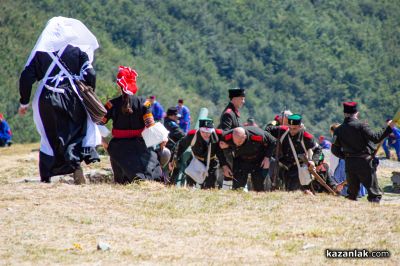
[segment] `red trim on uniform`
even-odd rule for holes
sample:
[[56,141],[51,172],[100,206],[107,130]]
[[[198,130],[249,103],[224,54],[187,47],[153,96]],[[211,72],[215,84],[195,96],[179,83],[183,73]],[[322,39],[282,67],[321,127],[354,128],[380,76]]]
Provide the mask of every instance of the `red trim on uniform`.
[[251,138],[251,140],[258,142],[262,142],[263,141],[263,137],[258,135],[252,135]]
[[313,135],[309,133],[306,131],[304,133],[304,137],[309,139],[313,139]]
[[221,129],[217,129],[215,130],[216,134],[221,135],[222,135],[223,131]]
[[344,102],[343,105],[351,107],[353,107],[357,106],[357,102]]
[[112,136],[115,138],[128,138],[141,137],[141,133],[143,132],[144,128],[142,129],[132,130],[128,130],[112,129]]
[[282,129],[285,130],[285,131],[289,129],[289,127],[284,125],[280,125],[282,126],[278,126]]
[[232,137],[232,134],[229,134],[225,135],[224,140],[226,141],[230,141],[228,140],[232,139],[233,135]]
[[106,101],[108,102],[105,104],[106,109],[111,109],[113,105],[112,104],[110,101]]
[[233,111],[231,110],[233,109],[229,108],[227,109],[226,109],[225,113],[229,113]]
[[188,134],[189,135],[193,135],[198,131],[195,129],[193,129],[189,131]]

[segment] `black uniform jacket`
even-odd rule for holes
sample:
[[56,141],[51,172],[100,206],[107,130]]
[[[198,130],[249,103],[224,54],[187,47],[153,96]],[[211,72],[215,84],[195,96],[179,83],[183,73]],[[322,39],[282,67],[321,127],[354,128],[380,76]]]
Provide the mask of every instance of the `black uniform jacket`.
[[[196,133],[196,140],[195,144],[191,147],[192,151],[196,158],[205,163],[207,162],[208,148],[208,143],[201,137],[200,131],[194,129],[189,131],[187,135],[178,142],[176,153],[176,158],[179,158],[186,149],[190,146],[193,139]],[[223,152],[219,146],[219,142],[222,136],[222,130],[216,129],[214,133],[213,132],[210,138],[211,144],[211,153],[210,158],[215,160],[217,157],[221,166],[227,165]]]
[[[292,136],[288,132],[283,141],[281,145],[280,144],[281,149],[279,152],[279,161],[289,168],[297,164],[296,163],[288,138],[291,138],[296,152],[299,155],[304,155],[305,153],[303,146],[302,148],[301,140],[303,139],[306,150],[312,149],[313,155],[312,160],[317,163],[322,152],[321,148],[315,140],[312,134],[311,134],[306,131],[302,130],[294,136]],[[289,130],[288,126],[271,126],[267,129],[273,136],[277,138],[282,135],[288,130]]]
[[240,115],[239,111],[235,108],[233,104],[230,102],[226,107],[223,112],[220,119],[220,124],[218,128],[222,129],[224,131],[232,129],[241,126]]
[[[43,79],[49,67],[53,60],[46,52],[39,52],[38,50],[29,65],[25,67],[25,68],[21,74],[20,81],[20,103],[25,104],[29,103],[33,83]],[[61,59],[71,72],[76,75],[79,75],[82,65],[89,60],[87,54],[83,52],[78,48],[70,45],[68,45],[61,56]],[[85,71],[84,77],[86,84],[92,87],[95,89],[96,78],[95,77],[95,72],[93,68],[90,68]],[[60,70],[57,65],[56,65],[48,76],[52,77],[58,74]],[[64,79],[57,87],[69,86],[69,79]],[[48,80],[46,84],[53,87],[55,84]]]
[[177,123],[177,122],[167,117],[164,120],[164,124],[165,128],[169,131],[169,136],[168,134],[169,140],[166,146],[166,147],[170,149],[170,150],[173,149],[180,139],[182,139],[185,135],[185,134],[181,129]]
[[143,130],[145,127],[145,119],[152,118],[151,103],[145,99],[145,97],[133,95],[129,95],[131,106],[134,111],[133,114],[126,114],[122,113],[121,109],[123,105],[123,100],[122,96],[117,97],[109,101],[105,104],[106,110],[107,108],[107,113],[103,119],[101,124],[106,124],[110,118],[113,120],[113,137],[120,138],[141,137],[141,132],[133,133],[127,130]]
[[387,128],[375,133],[372,131],[367,123],[364,123],[359,120],[355,118],[349,117],[351,118],[345,118],[343,123],[334,131],[333,145],[331,146],[331,150],[334,155],[342,159],[345,159],[345,157],[356,157],[365,155],[369,155],[373,154],[376,147],[375,143],[376,144],[380,142],[389,135],[392,131],[391,127],[387,127]]
[[276,142],[275,138],[269,133],[257,127],[249,126],[244,128],[247,136],[245,142],[240,146],[236,146],[233,141],[233,130],[231,130],[224,132],[222,140],[228,144],[231,147],[234,154],[234,160],[239,159],[251,163],[258,164],[266,157],[271,158]]

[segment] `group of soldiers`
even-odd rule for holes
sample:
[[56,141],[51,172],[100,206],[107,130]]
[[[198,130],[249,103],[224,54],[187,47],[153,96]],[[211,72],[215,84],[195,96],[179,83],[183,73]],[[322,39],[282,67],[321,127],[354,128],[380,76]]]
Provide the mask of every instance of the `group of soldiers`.
[[[182,163],[182,155],[190,145],[193,157],[207,165],[208,173],[200,188],[213,188],[217,186],[221,188],[246,189],[250,186],[255,192],[277,189],[283,189],[289,191],[301,190],[310,194],[323,191],[334,192],[339,192],[345,184],[334,182],[329,176],[321,147],[310,132],[305,130],[301,115],[286,111],[279,115],[263,129],[256,126],[243,126],[241,122],[240,110],[245,102],[245,89],[230,89],[229,94],[229,101],[220,118],[220,124],[216,127],[211,119],[199,119],[199,130],[194,129],[185,134],[177,124],[177,108],[168,109],[164,124],[169,131],[169,141],[167,145],[173,154],[166,170],[169,174],[171,184],[177,184],[179,173],[183,172],[187,158]],[[357,118],[357,102],[344,102],[344,122],[334,132],[332,151],[334,155],[346,161],[346,168],[349,198],[356,201],[360,182],[366,187],[369,195],[368,200],[372,202],[379,202],[383,193],[378,185],[376,174],[376,159],[374,155],[374,145],[380,142],[391,133],[395,123],[388,120],[388,126],[380,132],[373,133],[367,124],[360,122]],[[189,175],[185,177],[188,185],[196,185]],[[303,172],[304,167],[308,172],[308,176]],[[247,182],[250,175],[252,182]],[[312,176],[318,177],[313,180]]]

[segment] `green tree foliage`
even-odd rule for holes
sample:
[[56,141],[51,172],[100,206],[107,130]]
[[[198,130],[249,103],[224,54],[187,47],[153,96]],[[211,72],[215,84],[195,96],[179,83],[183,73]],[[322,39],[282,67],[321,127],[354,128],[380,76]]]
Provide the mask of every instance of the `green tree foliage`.
[[18,106],[18,78],[27,58],[47,20],[54,16],[73,17],[82,20],[98,38],[101,48],[97,51],[94,65],[98,75],[98,93],[104,101],[118,94],[115,77],[119,65],[133,66],[139,73],[139,95],[155,94],[165,107],[175,105],[177,98],[183,97],[194,114],[202,106],[208,107],[211,115],[217,120],[227,100],[227,90],[234,87],[245,87],[249,91],[242,117],[254,116],[259,124],[265,124],[284,108],[303,114],[307,129],[316,134],[328,134],[329,123],[342,121],[341,101],[353,100],[361,102],[362,119],[367,119],[375,127],[383,126],[385,118],[393,114],[400,105],[399,75],[400,59],[400,6],[396,0],[377,1],[369,0],[357,1],[331,0],[289,1],[210,0],[206,1],[182,0],[159,1],[155,0],[78,1],[60,0],[4,0],[0,12],[0,58],[2,65],[0,69],[0,111],[6,114],[15,134],[15,141],[20,142],[38,141],[32,118],[19,118],[16,114]]

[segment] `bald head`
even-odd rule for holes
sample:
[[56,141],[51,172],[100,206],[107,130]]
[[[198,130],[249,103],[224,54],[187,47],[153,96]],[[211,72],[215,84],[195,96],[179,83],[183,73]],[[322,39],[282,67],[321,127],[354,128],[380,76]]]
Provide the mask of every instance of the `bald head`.
[[232,135],[234,144],[238,146],[241,146],[244,142],[245,141],[247,136],[246,137],[246,133],[244,129],[245,128],[239,127],[233,129],[233,133]]

